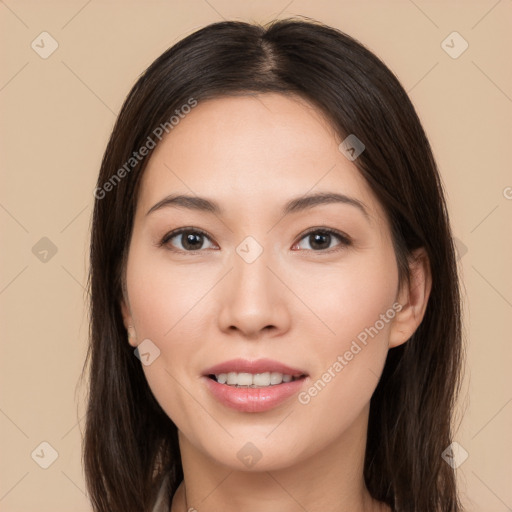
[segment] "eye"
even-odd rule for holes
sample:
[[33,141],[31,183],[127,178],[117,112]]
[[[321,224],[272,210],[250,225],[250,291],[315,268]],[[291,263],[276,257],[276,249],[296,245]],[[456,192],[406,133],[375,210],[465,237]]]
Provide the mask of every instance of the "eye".
[[[204,245],[205,241],[210,241],[211,245],[209,248],[218,249],[216,245],[211,242],[211,238],[203,231],[197,228],[192,228],[181,228],[166,234],[158,244],[160,247],[164,245],[177,252],[189,252],[199,251],[205,248]],[[334,248],[334,251],[341,250],[343,247],[351,245],[351,239],[346,235],[336,230],[329,228],[324,228],[314,227],[304,234],[300,240],[304,240],[308,243],[309,247],[303,247],[300,242],[295,244],[291,250],[302,249],[311,250],[315,252],[332,252],[333,247],[332,242],[338,239],[338,244],[334,244],[342,247],[339,249]]]
[[[341,248],[336,250],[341,250],[343,247],[351,245],[351,239],[346,235],[330,228],[320,228],[316,227],[308,231],[300,240],[305,240],[311,246],[304,249],[308,250],[312,250],[316,252],[329,250],[328,253],[332,247],[331,243],[337,239]],[[292,249],[299,247],[300,249],[300,242],[293,245]]]
[[[196,228],[180,228],[165,235],[158,245],[161,246],[167,245],[171,246],[180,243],[177,249],[170,249],[179,252],[190,252],[203,249],[203,245],[206,239],[207,240],[211,241],[210,237],[203,231]],[[171,243],[174,238],[177,242]],[[213,245],[214,248],[218,246]]]

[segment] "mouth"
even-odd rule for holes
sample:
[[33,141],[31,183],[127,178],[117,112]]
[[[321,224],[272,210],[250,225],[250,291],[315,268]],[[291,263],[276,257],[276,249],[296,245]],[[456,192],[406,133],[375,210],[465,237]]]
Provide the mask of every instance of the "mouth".
[[203,372],[203,376],[207,377],[219,383],[230,386],[247,387],[266,387],[278,385],[295,381],[304,378],[308,376],[304,370],[292,367],[271,359],[248,360],[239,358],[223,362],[207,369]]
[[204,371],[202,377],[204,382],[212,397],[225,406],[243,412],[255,413],[268,411],[286,403],[304,387],[309,376],[304,370],[293,368],[273,360],[263,359],[252,361],[241,359],[236,359],[213,366]]
[[231,372],[227,373],[210,374],[206,376],[220,384],[240,388],[264,388],[272,386],[277,386],[282,384],[304,379],[306,376],[305,374],[295,375],[285,374],[278,372],[270,372],[256,373],[254,374],[246,372]]

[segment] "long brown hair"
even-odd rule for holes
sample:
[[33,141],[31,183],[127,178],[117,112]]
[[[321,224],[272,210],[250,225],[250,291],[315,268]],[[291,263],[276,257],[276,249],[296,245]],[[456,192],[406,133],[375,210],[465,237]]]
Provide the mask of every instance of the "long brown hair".
[[425,247],[432,274],[432,289],[423,321],[408,342],[389,351],[383,374],[371,400],[364,477],[371,495],[398,512],[460,512],[454,471],[440,456],[452,441],[452,414],[460,384],[462,350],[460,293],[455,253],[440,176],[428,141],[414,107],[394,74],[370,51],[352,37],[311,19],[295,18],[272,22],[266,26],[230,21],[211,24],[187,36],[157,58],[138,79],[125,100],[107,146],[98,178],[91,232],[90,261],[90,343],[83,371],[89,366],[88,403],[83,452],[86,483],[95,512],[122,512],[150,510],[164,474],[170,474],[167,492],[172,496],[183,477],[176,427],[156,401],[146,381],[141,365],[128,342],[120,308],[124,288],[124,273],[141,176],[152,152],[134,162],[133,155],[151,139],[158,142],[154,132],[160,125],[172,130],[171,116],[189,102],[230,95],[272,92],[301,95],[325,114],[342,138],[354,133],[366,148],[354,162],[389,215],[400,280],[409,279],[408,259],[414,249]]

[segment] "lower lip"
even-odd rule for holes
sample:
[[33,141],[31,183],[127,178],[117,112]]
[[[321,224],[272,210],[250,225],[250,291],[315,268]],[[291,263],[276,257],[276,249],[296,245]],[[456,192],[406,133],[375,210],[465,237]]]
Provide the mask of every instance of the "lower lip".
[[203,378],[207,387],[216,399],[226,406],[242,412],[263,412],[274,408],[280,405],[296,393],[302,388],[307,377],[286,383],[258,388],[249,388],[229,386],[225,384],[221,384],[205,375]]

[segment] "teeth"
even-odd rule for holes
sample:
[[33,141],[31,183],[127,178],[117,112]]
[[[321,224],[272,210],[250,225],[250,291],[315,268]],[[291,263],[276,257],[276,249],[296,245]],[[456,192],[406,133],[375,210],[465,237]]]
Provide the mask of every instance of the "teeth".
[[257,387],[265,387],[290,382],[299,378],[291,375],[284,374],[277,372],[268,372],[256,374],[247,373],[243,372],[239,373],[235,372],[231,372],[227,373],[223,373],[214,375],[218,383],[234,386]]

